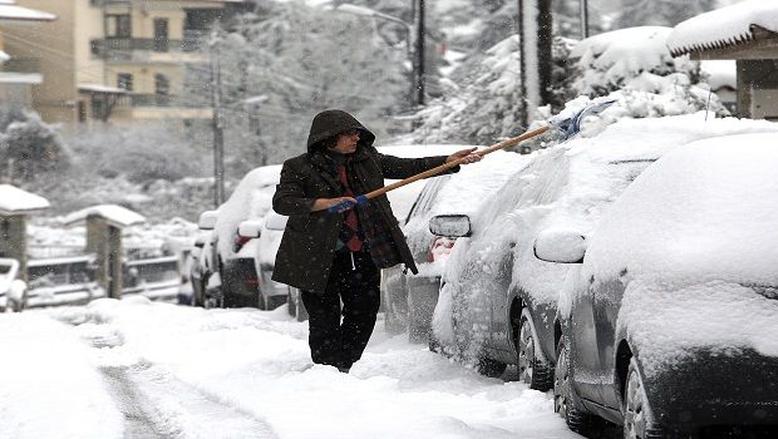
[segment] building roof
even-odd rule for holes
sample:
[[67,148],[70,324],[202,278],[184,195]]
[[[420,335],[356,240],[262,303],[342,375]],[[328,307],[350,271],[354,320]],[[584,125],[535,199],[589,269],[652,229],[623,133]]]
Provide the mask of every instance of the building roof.
[[0,0],[0,21],[5,20],[44,21],[50,21],[55,20],[57,16],[50,13],[37,10],[16,5],[14,0]]
[[49,201],[42,197],[8,184],[0,184],[0,215],[9,215],[26,214],[33,213],[48,208],[50,205]]
[[108,204],[103,205],[97,205],[80,210],[67,215],[64,219],[64,225],[69,226],[82,223],[86,221],[88,217],[95,216],[102,217],[111,225],[120,228],[143,223],[146,221],[145,217],[133,211],[118,205]]
[[677,25],[673,30],[667,40],[668,47],[674,56],[741,45],[768,35],[778,37],[778,2],[759,0],[748,0],[696,16]]

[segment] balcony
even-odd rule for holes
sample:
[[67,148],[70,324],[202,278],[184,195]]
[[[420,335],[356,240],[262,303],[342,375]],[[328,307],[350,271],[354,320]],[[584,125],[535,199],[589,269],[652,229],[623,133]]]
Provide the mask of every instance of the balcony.
[[[183,39],[177,40],[169,39],[111,37],[100,39],[94,39],[90,41],[92,54],[97,57],[109,61],[137,61],[146,62],[158,60],[181,61],[186,61],[181,55],[190,54],[194,55],[203,50],[206,46],[203,33],[196,32],[186,32]],[[182,56],[186,58],[199,58],[190,56]]]
[[148,94],[134,93],[127,96],[129,97],[131,107],[166,107],[189,108],[199,108],[204,105],[185,100],[179,96],[162,94]]

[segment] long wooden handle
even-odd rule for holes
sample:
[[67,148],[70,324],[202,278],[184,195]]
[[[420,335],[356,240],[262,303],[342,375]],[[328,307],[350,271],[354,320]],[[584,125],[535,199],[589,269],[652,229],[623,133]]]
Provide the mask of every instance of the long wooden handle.
[[[390,191],[409,184],[419,180],[433,176],[463,163],[466,158],[465,157],[446,163],[421,173],[370,192],[364,195],[368,200],[384,194]],[[482,150],[474,152],[475,155],[484,156],[495,151],[519,144],[524,141],[538,136],[548,131],[551,127],[545,126],[523,133],[522,135],[505,140]]]

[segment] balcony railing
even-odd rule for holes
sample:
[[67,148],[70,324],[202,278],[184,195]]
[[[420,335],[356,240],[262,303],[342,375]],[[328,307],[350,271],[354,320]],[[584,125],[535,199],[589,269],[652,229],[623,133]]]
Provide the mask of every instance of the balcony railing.
[[142,38],[125,38],[113,37],[91,40],[91,50],[92,54],[98,57],[106,59],[112,58],[121,59],[131,59],[134,51],[156,52],[160,53],[173,52],[196,52],[205,47],[204,40],[202,34],[198,32],[187,32],[182,40],[168,39]]
[[192,102],[191,100],[186,100],[179,96],[174,95],[156,94],[143,94],[136,93],[128,95],[130,105],[134,107],[168,107],[191,108],[200,108],[205,105]]

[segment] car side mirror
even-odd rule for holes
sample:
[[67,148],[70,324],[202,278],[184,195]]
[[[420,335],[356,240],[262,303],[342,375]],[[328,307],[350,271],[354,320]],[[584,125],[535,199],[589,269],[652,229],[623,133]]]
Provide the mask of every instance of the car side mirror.
[[261,237],[261,230],[263,225],[263,221],[259,220],[245,220],[239,224],[238,229],[238,234],[240,237],[253,239]]
[[216,224],[218,216],[217,211],[213,210],[209,210],[202,213],[198,220],[198,228],[201,230],[213,230]]
[[429,224],[429,229],[432,234],[436,236],[454,238],[463,237],[467,237],[471,235],[471,224],[469,216],[465,215],[437,215],[430,219]]
[[586,252],[587,244],[585,237],[577,232],[569,230],[545,230],[539,233],[535,240],[534,247],[534,251],[535,257],[546,262],[561,263],[582,263]]

